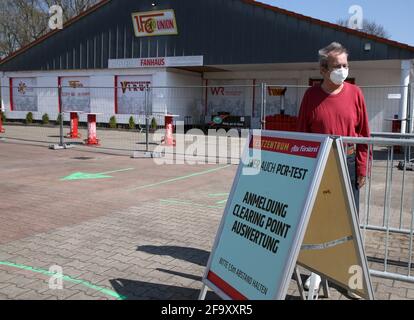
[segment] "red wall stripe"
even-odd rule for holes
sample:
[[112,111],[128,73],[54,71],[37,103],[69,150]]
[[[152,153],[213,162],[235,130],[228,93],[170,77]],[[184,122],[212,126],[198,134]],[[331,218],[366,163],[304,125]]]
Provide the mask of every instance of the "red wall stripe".
[[62,108],[61,93],[62,88],[61,87],[61,77],[58,77],[58,112],[60,113],[62,112]]
[[115,96],[115,101],[114,106],[115,110],[115,114],[118,114],[118,95],[117,88],[118,80],[118,76],[115,76],[114,83],[115,93],[114,98]]
[[253,98],[252,113],[252,119],[254,116],[255,110],[255,106],[256,90],[256,79],[254,79],[253,82]]
[[13,80],[11,77],[9,80],[10,97],[10,111],[13,111],[13,107],[14,109],[13,104]]
[[208,107],[207,108],[208,103],[207,105],[208,95],[208,79],[206,79],[205,82],[206,89],[205,94],[205,116],[207,116],[207,109]]

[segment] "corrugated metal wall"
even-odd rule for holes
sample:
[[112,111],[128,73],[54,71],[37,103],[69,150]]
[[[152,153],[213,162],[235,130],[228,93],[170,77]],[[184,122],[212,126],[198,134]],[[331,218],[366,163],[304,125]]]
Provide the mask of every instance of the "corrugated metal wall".
[[[317,50],[333,41],[341,42],[350,49],[352,60],[414,59],[414,52],[366,39],[341,31],[319,25],[290,16],[246,3],[241,0],[158,0],[156,10],[174,8],[179,32],[179,36],[164,36],[141,38],[136,38],[133,30],[131,12],[152,11],[151,0],[112,0],[107,4],[44,41],[1,65],[0,71],[85,69],[107,68],[109,58],[113,59],[166,56],[204,55],[204,65],[237,64],[251,64],[289,62],[315,62]],[[368,52],[363,51],[364,45],[368,40],[372,45],[372,50]]]

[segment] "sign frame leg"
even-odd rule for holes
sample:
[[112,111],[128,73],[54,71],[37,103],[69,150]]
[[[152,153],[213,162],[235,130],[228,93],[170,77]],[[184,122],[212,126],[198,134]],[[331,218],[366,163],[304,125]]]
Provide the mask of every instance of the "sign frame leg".
[[330,298],[330,294],[328,280],[326,278],[322,278],[322,284],[323,294],[325,298]]
[[294,277],[297,283],[297,284],[301,299],[304,300],[306,300],[306,294],[303,285],[303,283],[299,269],[297,265],[296,266],[294,270]]
[[205,300],[205,299],[207,292],[208,289],[206,285],[204,283],[200,291],[200,293],[198,299],[199,300]]

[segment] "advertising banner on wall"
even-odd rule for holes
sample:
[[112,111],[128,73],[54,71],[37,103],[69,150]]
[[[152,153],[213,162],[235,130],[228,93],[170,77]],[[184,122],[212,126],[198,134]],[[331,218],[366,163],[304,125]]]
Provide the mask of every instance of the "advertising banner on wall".
[[61,109],[63,112],[74,111],[81,111],[87,113],[91,112],[90,105],[90,84],[89,77],[60,77],[60,83],[62,88],[61,91]]
[[207,97],[207,115],[219,115],[225,113],[227,113],[233,116],[246,116],[245,108],[246,104],[246,99],[248,91],[252,89],[245,85],[245,81],[213,80],[208,80]]
[[12,78],[11,81],[12,88],[11,107],[11,111],[38,111],[38,104],[37,91],[36,87],[37,83],[36,78]]
[[266,116],[279,114],[283,113],[287,115],[297,116],[302,97],[306,89],[300,89],[292,86],[297,86],[297,80],[257,80],[256,83],[257,84],[255,97],[256,97],[254,113],[256,117],[260,115],[261,105],[261,87],[262,83],[267,83],[266,92],[266,108],[265,113]]
[[151,85],[152,76],[144,75],[142,76],[116,76],[116,105],[115,110],[117,114],[145,114],[145,89]]

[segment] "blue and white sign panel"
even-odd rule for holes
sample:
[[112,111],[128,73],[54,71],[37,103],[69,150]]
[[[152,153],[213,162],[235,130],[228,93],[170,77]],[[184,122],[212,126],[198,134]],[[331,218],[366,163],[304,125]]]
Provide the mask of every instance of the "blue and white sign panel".
[[328,136],[259,131],[249,137],[248,145],[243,155],[222,220],[203,280],[206,285],[215,290],[222,298],[239,300],[250,299],[258,300],[275,299],[284,299],[315,198],[332,141]]

